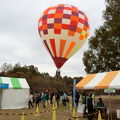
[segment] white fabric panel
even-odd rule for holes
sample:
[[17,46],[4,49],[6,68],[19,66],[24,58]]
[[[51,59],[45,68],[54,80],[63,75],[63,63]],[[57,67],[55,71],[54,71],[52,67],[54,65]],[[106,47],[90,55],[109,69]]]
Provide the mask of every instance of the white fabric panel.
[[48,14],[54,14],[56,11],[57,10],[49,10]]
[[58,58],[59,57],[60,45],[60,38],[58,38],[56,39],[55,40],[56,54]]
[[79,14],[79,18],[82,18],[84,20],[85,19],[84,14],[83,16],[80,12]]
[[47,23],[52,24],[50,23],[54,23],[54,18],[49,18],[48,20],[47,18]]
[[39,28],[40,27],[42,26],[42,22],[41,20],[38,24]]
[[19,81],[23,89],[24,88],[30,88],[26,80],[24,79],[19,78]]
[[2,96],[1,109],[17,109],[24,108],[28,108],[29,94],[29,89],[4,89],[3,92]]
[[120,72],[119,72],[112,81],[109,86],[109,88],[114,88],[118,89],[119,88],[120,90]]
[[3,90],[1,88],[0,90],[0,108],[1,110],[1,106],[2,98],[2,94]]
[[70,19],[64,19],[63,17],[62,22],[62,24],[66,24],[69,25],[71,21]]
[[79,22],[78,21],[78,26],[76,27],[83,29],[84,28],[84,24],[83,24]]
[[63,10],[63,14],[67,14],[71,15],[72,13],[72,11],[70,10]]
[[67,4],[63,5],[66,7],[73,7],[71,5]]
[[83,88],[87,89],[91,89],[95,88],[96,85],[100,82],[101,82],[101,81],[105,76],[107,73],[106,72],[104,73],[98,73],[87,85]]
[[13,86],[11,82],[11,79],[8,77],[2,77],[2,83],[4,83],[9,84],[9,88],[13,88]]
[[40,31],[41,37],[44,35],[43,31]]

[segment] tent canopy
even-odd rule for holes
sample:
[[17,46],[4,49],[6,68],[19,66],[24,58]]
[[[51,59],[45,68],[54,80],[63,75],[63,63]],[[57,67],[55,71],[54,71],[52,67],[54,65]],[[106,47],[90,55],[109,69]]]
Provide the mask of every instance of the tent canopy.
[[113,88],[120,89],[120,70],[118,71],[107,72],[94,74],[89,74],[84,78],[76,85],[77,89],[98,89]]
[[8,84],[9,87],[8,86],[8,90],[10,88],[17,89],[29,88],[29,86],[27,82],[24,78],[19,78],[5,77],[0,77],[0,83],[3,84]]
[[27,79],[21,78],[5,77],[0,77],[0,109],[17,109],[26,108],[28,107],[28,103],[29,99],[30,88],[26,80]]

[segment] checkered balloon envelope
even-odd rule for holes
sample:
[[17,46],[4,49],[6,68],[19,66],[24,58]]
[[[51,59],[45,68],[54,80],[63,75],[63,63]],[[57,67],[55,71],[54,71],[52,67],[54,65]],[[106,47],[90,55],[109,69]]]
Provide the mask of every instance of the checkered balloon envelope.
[[64,4],[60,4],[52,7],[50,7],[44,11],[40,18],[38,22],[38,29],[40,36],[42,39],[44,45],[48,51],[52,58],[57,68],[60,69],[67,60],[72,56],[79,50],[86,40],[89,34],[90,25],[89,27],[89,25],[87,16],[83,13],[85,12],[80,11],[78,8],[71,5]]

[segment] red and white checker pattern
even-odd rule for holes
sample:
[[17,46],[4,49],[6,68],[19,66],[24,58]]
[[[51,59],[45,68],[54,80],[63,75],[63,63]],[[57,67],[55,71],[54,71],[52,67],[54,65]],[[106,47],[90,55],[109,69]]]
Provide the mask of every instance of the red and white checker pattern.
[[40,16],[38,28],[39,30],[40,36],[45,38],[46,35],[47,39],[49,34],[51,37],[56,34],[62,36],[62,33],[66,33],[66,36],[73,37],[75,37],[75,39],[83,40],[87,38],[89,33],[89,27],[88,20],[85,14],[79,10],[75,7],[70,5],[61,4],[54,7],[51,7],[44,11],[44,12],[41,18]]

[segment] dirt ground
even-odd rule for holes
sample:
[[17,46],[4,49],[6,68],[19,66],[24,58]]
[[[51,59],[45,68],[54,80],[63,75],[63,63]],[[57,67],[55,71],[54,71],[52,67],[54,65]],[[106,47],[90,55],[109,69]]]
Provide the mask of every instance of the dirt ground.
[[[45,111],[47,110],[40,107],[39,110],[40,112],[40,116],[35,116],[35,114],[34,114],[36,110],[36,108],[26,109],[12,110],[0,110],[0,113],[19,113],[21,114],[23,111],[25,114],[34,113],[30,115],[25,115],[24,114],[25,120],[52,120],[52,108],[50,105],[48,108],[48,111]],[[56,112],[57,120],[64,120],[68,119],[71,114],[71,113],[68,107],[66,108],[62,107],[58,107],[60,108],[57,108]],[[0,120],[21,120],[21,115],[4,115],[0,115]]]
[[[46,110],[41,107],[40,106],[39,111],[43,113],[40,113],[40,115],[41,116],[34,116],[34,114],[30,114],[31,113],[35,113],[36,109],[35,107],[31,109],[27,109],[11,110],[0,110],[0,120],[21,120],[21,115],[1,115],[1,113],[19,113],[21,114],[22,112],[27,113],[30,115],[25,115],[24,118],[25,116],[25,120],[52,120],[52,112],[48,112],[44,112]],[[56,111],[57,115],[57,120],[69,120],[70,117],[72,112],[70,110],[68,105],[65,109],[65,107],[58,107]],[[113,114],[111,114],[113,118],[113,120],[117,120],[116,113],[116,109],[120,109],[120,96],[111,96],[111,113]],[[109,96],[101,96],[97,97],[96,98],[96,104],[98,99],[100,97],[102,98],[104,103],[107,108],[108,108],[109,102]],[[48,108],[49,111],[52,109],[52,106],[49,105]],[[87,120],[87,118],[83,118],[85,119],[80,119],[83,120]]]

